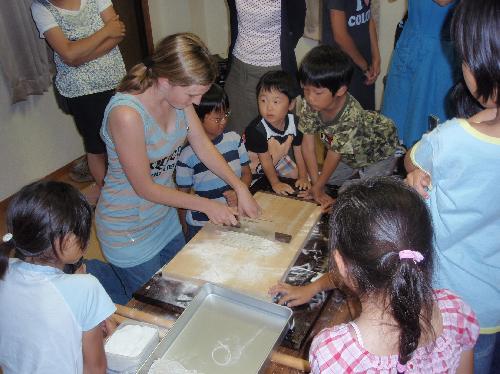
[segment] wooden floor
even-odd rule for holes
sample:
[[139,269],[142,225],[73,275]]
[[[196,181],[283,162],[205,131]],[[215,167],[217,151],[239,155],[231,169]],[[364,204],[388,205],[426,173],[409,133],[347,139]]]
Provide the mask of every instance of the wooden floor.
[[[43,179],[54,180],[68,183],[74,186],[84,193],[91,188],[93,182],[87,182],[81,183],[73,181],[69,176],[73,163],[77,161],[78,159],[57,170]],[[89,244],[85,258],[95,258],[104,260],[95,232],[95,224],[93,227]],[[6,213],[10,198],[8,198],[0,202],[0,236],[3,236],[6,232]]]

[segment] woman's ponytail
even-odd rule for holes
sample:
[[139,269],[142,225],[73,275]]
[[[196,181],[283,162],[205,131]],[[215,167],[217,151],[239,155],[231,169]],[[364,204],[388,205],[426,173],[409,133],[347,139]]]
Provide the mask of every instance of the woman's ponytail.
[[428,328],[428,332],[432,331],[430,320],[431,322],[433,303],[433,294],[431,284],[425,273],[421,271],[419,261],[426,261],[419,252],[413,251],[405,250],[399,252],[399,256],[393,256],[394,260],[400,263],[395,265],[395,271],[393,274],[388,295],[390,296],[390,307],[393,316],[399,326],[400,333],[399,338],[399,344],[398,373],[404,373],[406,370],[406,364],[411,358],[413,352],[417,349],[422,332],[422,327]]
[[190,33],[178,33],[166,37],[158,43],[153,54],[149,57],[146,57],[143,62],[133,66],[122,80],[117,89],[118,92],[130,92],[136,94],[140,94],[157,82],[159,78],[167,78],[170,84],[178,86],[203,85],[211,85],[214,81],[217,75],[217,67],[208,49],[199,37]]
[[145,63],[139,63],[134,66],[130,69],[122,80],[117,88],[117,92],[129,92],[140,93],[144,92],[147,88],[151,87],[156,80],[156,76],[154,72],[153,67],[147,67]]

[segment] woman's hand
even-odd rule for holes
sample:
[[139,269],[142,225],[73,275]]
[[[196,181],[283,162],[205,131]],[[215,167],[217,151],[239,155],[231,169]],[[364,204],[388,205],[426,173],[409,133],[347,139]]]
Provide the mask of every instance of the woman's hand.
[[241,216],[247,216],[251,218],[257,218],[261,213],[261,209],[260,207],[246,186],[243,183],[240,188],[236,189],[235,191],[237,195],[238,203],[238,214]]
[[223,225],[234,226],[238,224],[236,217],[237,214],[234,208],[229,207],[224,204],[220,203],[216,201],[207,199],[204,205],[204,209],[199,209],[206,214],[211,222],[217,225]]
[[317,292],[315,285],[311,283],[305,286],[294,286],[281,282],[271,287],[268,292],[271,295],[280,295],[278,302],[279,305],[284,305],[292,307],[304,304],[309,302]]
[[300,178],[296,180],[295,185],[298,189],[303,191],[307,190],[311,188],[311,184],[308,178]]
[[405,181],[408,185],[414,188],[423,198],[428,199],[430,196],[428,192],[431,185],[431,177],[427,173],[417,167],[416,169],[407,174]]
[[274,192],[280,195],[287,195],[292,194],[294,193],[294,189],[289,185],[286,183],[280,182],[279,182],[272,184],[272,186],[271,186]]

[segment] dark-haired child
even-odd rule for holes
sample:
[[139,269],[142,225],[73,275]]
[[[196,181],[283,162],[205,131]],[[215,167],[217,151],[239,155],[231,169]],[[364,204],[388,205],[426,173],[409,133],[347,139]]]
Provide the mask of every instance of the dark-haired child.
[[[296,179],[295,187],[303,191],[310,187],[307,171],[301,148],[302,134],[297,128],[297,118],[290,111],[295,107],[294,82],[291,76],[283,71],[269,71],[262,76],[256,88],[258,106],[260,115],[249,124],[245,131],[245,144],[249,154],[252,174],[256,176],[264,174],[267,178],[274,192],[285,195],[294,193],[294,189],[289,185],[280,181],[279,176]],[[295,163],[289,156],[289,149],[293,149]]]
[[[17,193],[9,205],[6,219],[8,233],[3,236],[0,248],[0,363],[4,373],[105,373],[106,361],[103,342],[103,324],[108,330],[110,325],[103,322],[114,313],[115,307],[97,279],[90,274],[64,274],[63,269],[65,265],[77,263],[84,253],[90,237],[92,210],[83,196],[73,187],[65,183],[40,181],[26,186]],[[13,250],[17,258],[8,258]]]
[[442,124],[422,138],[407,155],[405,164],[409,173],[408,182],[427,198],[436,231],[435,244],[437,255],[437,264],[435,272],[436,286],[448,288],[461,295],[474,309],[477,313],[481,328],[481,334],[475,349],[475,373],[499,373],[500,367],[492,363],[496,358],[500,366],[500,200],[498,196],[500,181],[500,94],[500,2],[496,0],[462,0],[457,6],[452,23],[452,37],[461,60],[464,81],[476,103],[468,99],[458,101],[465,106],[458,111],[470,114],[479,103],[483,109],[468,119],[455,118]]
[[348,186],[334,204],[330,222],[330,244],[334,261],[343,281],[360,299],[363,311],[354,321],[323,330],[313,339],[309,358],[313,373],[463,373],[472,371],[472,351],[479,332],[479,327],[472,309],[451,291],[444,289],[432,289],[433,253],[433,232],[430,213],[421,197],[401,181],[388,177],[378,177],[363,180]]
[[[374,111],[364,110],[356,100],[348,92],[348,86],[353,73],[353,64],[349,56],[339,49],[329,46],[319,46],[312,49],[302,60],[299,70],[299,79],[304,89],[305,102],[299,113],[299,128],[304,134],[302,145],[302,151],[312,183],[311,193],[313,198],[324,206],[331,204],[332,200],[324,191],[325,184],[342,185],[346,180],[354,178],[359,174],[360,178],[392,174],[396,161],[395,153],[399,143],[394,122]],[[319,134],[323,143],[328,149],[321,173],[319,173],[316,157],[314,135]]]
[[[224,158],[235,174],[249,187],[252,179],[247,152],[241,138],[236,132],[224,132],[230,112],[228,98],[224,90],[214,83],[209,90],[203,95],[199,104],[195,108],[206,134]],[[235,191],[223,180],[207,168],[200,160],[189,144],[182,151],[179,157],[176,168],[176,183],[180,190],[186,192],[193,190],[197,195],[224,203],[232,207],[237,207],[237,197]],[[191,210],[180,210],[180,216],[187,242],[204,226],[208,219],[207,215],[199,211]]]

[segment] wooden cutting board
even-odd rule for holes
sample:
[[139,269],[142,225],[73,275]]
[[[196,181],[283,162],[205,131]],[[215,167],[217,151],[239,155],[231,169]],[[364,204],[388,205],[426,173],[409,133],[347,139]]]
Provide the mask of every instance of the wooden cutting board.
[[318,220],[321,214],[321,208],[313,203],[262,192],[257,192],[254,196],[264,212],[260,218],[269,222],[269,226],[273,227],[275,231],[293,235],[289,244],[269,240],[246,234],[223,230],[212,224],[207,224],[162,270],[162,276],[166,278],[182,279],[191,278],[202,281],[216,283],[256,296],[270,300],[271,298],[267,293],[270,286],[283,279],[285,273],[298,255],[312,228]]

